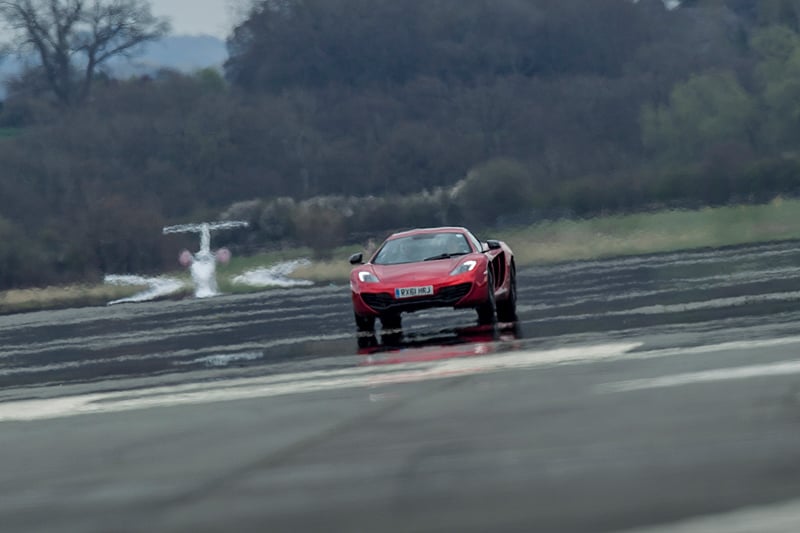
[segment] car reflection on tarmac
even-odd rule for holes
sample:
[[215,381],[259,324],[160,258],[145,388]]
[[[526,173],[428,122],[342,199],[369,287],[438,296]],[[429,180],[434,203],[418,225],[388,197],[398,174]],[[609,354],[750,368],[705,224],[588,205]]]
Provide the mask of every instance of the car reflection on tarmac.
[[522,336],[518,323],[499,323],[495,325],[479,325],[452,329],[429,333],[411,333],[405,334],[401,331],[384,332],[379,339],[377,335],[360,336],[358,354],[366,356],[361,365],[383,365],[433,361],[455,358],[477,356],[519,349],[522,345]]

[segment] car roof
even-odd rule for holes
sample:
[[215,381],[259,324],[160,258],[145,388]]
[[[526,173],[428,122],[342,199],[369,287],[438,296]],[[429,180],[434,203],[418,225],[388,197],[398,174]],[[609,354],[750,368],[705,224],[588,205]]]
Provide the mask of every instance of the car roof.
[[445,233],[458,233],[465,234],[469,231],[463,227],[457,227],[445,226],[443,227],[419,228],[406,231],[395,233],[389,236],[386,240],[392,240],[398,238],[424,234]]

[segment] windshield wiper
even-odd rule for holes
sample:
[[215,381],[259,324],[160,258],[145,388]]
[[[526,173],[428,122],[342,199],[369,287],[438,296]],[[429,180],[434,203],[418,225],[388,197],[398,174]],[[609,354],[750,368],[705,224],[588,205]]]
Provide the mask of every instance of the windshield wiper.
[[460,252],[456,253],[444,253],[426,258],[424,261],[431,261],[436,260],[447,259],[458,256],[466,255],[470,252]]

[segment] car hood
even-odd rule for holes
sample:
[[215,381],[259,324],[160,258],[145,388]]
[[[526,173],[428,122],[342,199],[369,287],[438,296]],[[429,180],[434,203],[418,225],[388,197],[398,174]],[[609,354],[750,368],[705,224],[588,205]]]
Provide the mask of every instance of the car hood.
[[466,260],[465,255],[452,258],[422,262],[391,265],[372,265],[373,270],[381,282],[390,284],[412,282],[432,282],[449,277],[450,273],[457,267],[460,262]]

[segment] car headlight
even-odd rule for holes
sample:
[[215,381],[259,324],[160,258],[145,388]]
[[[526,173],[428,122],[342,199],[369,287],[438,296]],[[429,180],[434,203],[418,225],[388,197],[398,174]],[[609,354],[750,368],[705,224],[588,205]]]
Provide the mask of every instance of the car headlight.
[[367,283],[375,283],[379,282],[379,278],[370,272],[366,271],[359,271],[358,274],[358,278],[360,282]]
[[477,261],[473,260],[469,260],[462,263],[451,272],[450,275],[456,275],[465,273],[474,270],[477,265]]

